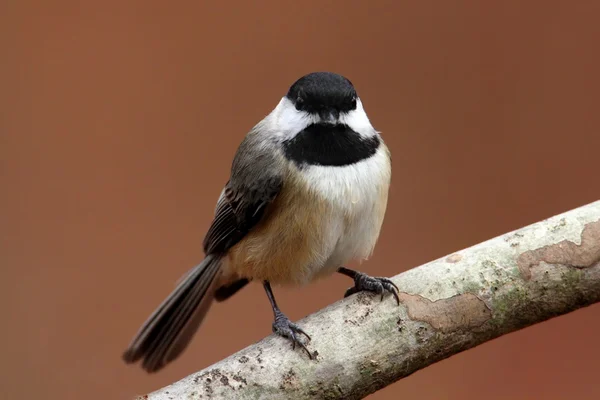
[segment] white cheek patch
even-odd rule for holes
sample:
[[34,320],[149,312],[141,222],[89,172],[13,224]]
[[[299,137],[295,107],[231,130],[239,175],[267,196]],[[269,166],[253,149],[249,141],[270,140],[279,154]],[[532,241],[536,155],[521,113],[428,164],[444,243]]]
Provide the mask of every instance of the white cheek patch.
[[[273,111],[265,118],[263,126],[273,133],[275,137],[282,141],[291,139],[308,126],[322,121],[318,115],[312,115],[306,112],[297,110],[292,102],[287,97],[283,97]],[[358,133],[365,138],[370,138],[378,134],[371,124],[369,119],[364,110],[361,100],[357,98],[357,108],[350,112],[341,114],[337,122],[348,125],[351,129]]]
[[339,122],[347,125],[353,130],[358,133],[363,137],[367,138],[372,137],[377,134],[377,133],[371,124],[369,119],[363,107],[361,100],[357,98],[357,105],[356,109],[346,113],[340,114]]
[[276,134],[280,139],[285,140],[290,139],[310,125],[319,121],[319,117],[302,111],[298,111],[293,104],[287,97],[283,97],[279,103],[270,115],[271,121],[270,125],[274,127]]

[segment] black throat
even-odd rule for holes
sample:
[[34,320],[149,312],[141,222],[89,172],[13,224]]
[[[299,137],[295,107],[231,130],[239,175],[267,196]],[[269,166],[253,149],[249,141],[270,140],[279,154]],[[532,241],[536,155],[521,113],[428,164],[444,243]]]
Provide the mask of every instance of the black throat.
[[300,168],[306,165],[337,166],[347,166],[371,157],[375,154],[380,144],[379,136],[374,136],[370,138],[363,138],[356,132],[346,125],[340,124],[315,123],[310,125],[291,139],[284,142],[283,144],[286,157],[296,163]]

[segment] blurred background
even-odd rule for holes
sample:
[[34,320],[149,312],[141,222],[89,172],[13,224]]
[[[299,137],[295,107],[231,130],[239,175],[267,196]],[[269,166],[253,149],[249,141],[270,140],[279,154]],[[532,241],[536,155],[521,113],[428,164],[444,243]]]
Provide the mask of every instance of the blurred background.
[[[261,285],[251,285],[226,303],[214,305],[196,339],[181,358],[156,376],[122,364],[120,355],[146,317],[170,291],[179,277],[202,258],[201,243],[236,149],[246,132],[270,111],[298,77],[314,70],[341,72],[353,81],[375,127],[381,131],[394,156],[393,180],[388,214],[375,255],[360,268],[375,275],[391,275],[520,227],[599,199],[599,178],[600,2],[361,1],[243,2],[143,2],[5,1],[0,4],[0,245],[2,328],[1,332],[0,397],[4,399],[124,399],[156,389],[203,368],[269,334],[273,317]],[[498,339],[427,368],[375,394],[371,399],[599,399],[598,377],[600,306],[593,306]],[[352,282],[340,275],[301,289],[274,289],[281,307],[294,321],[338,299]]]

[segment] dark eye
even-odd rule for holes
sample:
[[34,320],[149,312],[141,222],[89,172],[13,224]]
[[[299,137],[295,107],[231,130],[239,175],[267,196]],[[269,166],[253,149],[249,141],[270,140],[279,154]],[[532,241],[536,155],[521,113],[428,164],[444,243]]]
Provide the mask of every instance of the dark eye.
[[351,105],[352,109],[356,109],[357,103],[357,98],[355,97],[353,97],[351,101]]
[[300,96],[298,96],[295,103],[295,108],[298,110],[302,110],[303,108],[304,101],[303,100]]

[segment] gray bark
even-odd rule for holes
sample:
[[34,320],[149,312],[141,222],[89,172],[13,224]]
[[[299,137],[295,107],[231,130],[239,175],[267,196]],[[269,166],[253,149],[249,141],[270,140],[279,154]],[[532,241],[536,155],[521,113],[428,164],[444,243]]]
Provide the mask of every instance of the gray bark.
[[393,280],[400,289],[401,306],[387,296],[382,303],[379,297],[366,293],[360,293],[339,301],[297,322],[314,338],[308,345],[317,357],[313,362],[298,347],[293,351],[288,341],[272,335],[205,369],[157,391],[142,397],[152,400],[189,399],[359,399],[436,362],[505,334],[600,301],[600,201],[587,205],[452,254],[395,276]]

